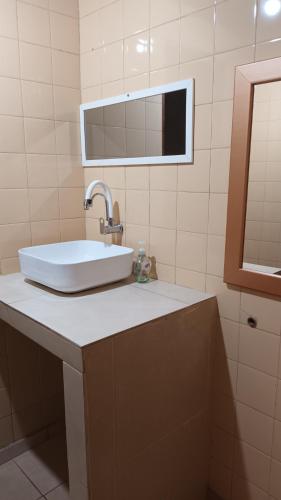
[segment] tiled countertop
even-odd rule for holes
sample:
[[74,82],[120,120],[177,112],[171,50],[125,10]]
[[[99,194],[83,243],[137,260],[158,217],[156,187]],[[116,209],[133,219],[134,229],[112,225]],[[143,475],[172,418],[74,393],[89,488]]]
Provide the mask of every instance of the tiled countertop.
[[21,273],[4,276],[0,276],[0,318],[10,324],[40,345],[78,369],[82,370],[82,348],[92,343],[187,307],[208,299],[211,295],[191,289],[158,281],[140,285],[136,283],[124,282],[76,294],[68,295],[58,293],[26,281]]

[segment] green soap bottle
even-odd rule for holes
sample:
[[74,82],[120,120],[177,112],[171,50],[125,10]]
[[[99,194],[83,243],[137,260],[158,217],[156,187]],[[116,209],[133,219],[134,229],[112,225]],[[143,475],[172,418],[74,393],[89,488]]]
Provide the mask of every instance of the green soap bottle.
[[148,281],[149,281],[149,275],[151,267],[151,263],[150,259],[146,256],[146,254],[143,241],[139,241],[140,246],[135,265],[135,278],[138,283],[144,283]]

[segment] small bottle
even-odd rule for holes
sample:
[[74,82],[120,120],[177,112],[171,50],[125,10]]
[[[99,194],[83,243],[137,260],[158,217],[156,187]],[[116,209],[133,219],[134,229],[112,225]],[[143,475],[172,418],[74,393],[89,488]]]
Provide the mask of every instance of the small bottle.
[[149,275],[151,267],[151,263],[150,259],[146,256],[146,254],[143,241],[139,241],[140,246],[135,265],[135,277],[137,282],[140,283],[144,283],[148,281],[149,281]]

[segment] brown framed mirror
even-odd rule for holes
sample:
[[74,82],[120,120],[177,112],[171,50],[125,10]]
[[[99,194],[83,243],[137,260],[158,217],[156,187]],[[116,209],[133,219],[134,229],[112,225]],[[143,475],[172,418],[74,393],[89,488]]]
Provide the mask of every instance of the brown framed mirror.
[[236,71],[230,169],[224,277],[226,283],[281,297],[281,58],[274,59],[237,67]]

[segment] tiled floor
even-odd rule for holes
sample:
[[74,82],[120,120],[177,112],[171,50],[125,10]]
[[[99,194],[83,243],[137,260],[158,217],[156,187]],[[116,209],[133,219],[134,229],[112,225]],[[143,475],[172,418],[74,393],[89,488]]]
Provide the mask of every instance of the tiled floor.
[[69,500],[68,490],[66,485],[67,475],[67,465],[65,440],[62,438],[54,438],[29,451],[26,452],[7,463],[0,466],[0,500],[37,500],[41,499],[52,500]]

